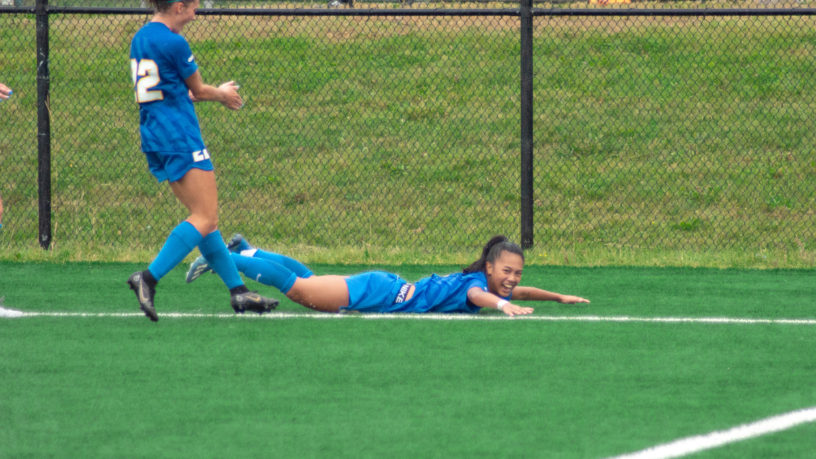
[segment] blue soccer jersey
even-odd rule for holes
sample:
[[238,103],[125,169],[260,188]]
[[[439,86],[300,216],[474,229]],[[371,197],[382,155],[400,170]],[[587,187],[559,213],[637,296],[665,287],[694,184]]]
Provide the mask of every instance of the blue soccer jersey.
[[403,304],[400,312],[423,313],[427,312],[440,313],[478,313],[481,308],[472,304],[467,298],[467,293],[473,286],[488,292],[487,278],[482,271],[468,274],[456,273],[445,276],[439,276],[435,274],[420,280],[415,283],[416,288],[412,298]]
[[467,297],[467,293],[471,288],[476,287],[489,292],[485,273],[479,272],[466,274],[458,273],[442,276],[434,274],[416,282],[413,296],[408,300],[403,302],[397,298],[406,291],[406,281],[394,274],[382,272],[368,272],[348,277],[346,281],[349,288],[350,306],[340,308],[363,312],[394,313],[478,313],[481,308],[471,303]]
[[170,30],[166,25],[156,22],[150,22],[141,28],[134,37],[131,44],[130,60],[132,77],[136,99],[140,107],[140,129],[143,152],[159,152],[196,153],[209,159],[205,149],[197,117],[185,83],[186,79],[195,73],[198,68],[188,43],[184,37]]

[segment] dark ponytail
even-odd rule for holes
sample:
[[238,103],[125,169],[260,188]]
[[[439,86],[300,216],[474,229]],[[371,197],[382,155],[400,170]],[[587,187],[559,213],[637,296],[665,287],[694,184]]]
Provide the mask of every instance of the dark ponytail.
[[506,237],[501,234],[490,239],[484,247],[482,251],[481,257],[463,270],[465,274],[485,271],[486,262],[494,263],[496,259],[500,256],[502,252],[506,251],[520,255],[524,261],[523,250],[516,244],[512,242]]

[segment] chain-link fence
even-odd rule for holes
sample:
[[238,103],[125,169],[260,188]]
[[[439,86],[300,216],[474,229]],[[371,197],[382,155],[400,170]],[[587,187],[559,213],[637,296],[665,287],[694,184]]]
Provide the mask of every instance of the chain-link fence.
[[[448,261],[443,254],[464,248],[470,253],[497,232],[520,239],[521,211],[520,23],[517,4],[384,4],[388,14],[365,14],[374,4],[355,2],[355,8],[329,8],[327,3],[257,2],[218,2],[184,30],[207,82],[238,81],[247,105],[236,113],[214,104],[198,104],[197,111],[218,172],[222,233],[243,232],[262,245],[300,251],[346,248],[349,261],[366,261],[369,251],[415,250],[416,261]],[[790,10],[687,10],[694,4],[661,2],[611,9],[595,5],[558,3],[533,10],[533,230],[535,247],[542,250],[697,251],[787,251],[812,260],[816,251],[816,160],[812,122],[816,101],[813,72],[816,61],[816,29],[811,11],[800,6]],[[165,185],[156,185],[139,150],[138,109],[133,101],[127,56],[131,37],[150,18],[149,14],[65,11],[94,2],[50,1],[49,25],[52,218],[53,238],[48,245],[78,258],[126,258],[150,253],[185,214]],[[0,104],[0,191],[6,206],[0,243],[8,251],[38,244],[38,174],[36,21],[33,12],[0,8],[0,79],[16,91],[12,99]],[[248,15],[218,7],[253,9]],[[139,1],[121,1],[122,7],[137,8]]]

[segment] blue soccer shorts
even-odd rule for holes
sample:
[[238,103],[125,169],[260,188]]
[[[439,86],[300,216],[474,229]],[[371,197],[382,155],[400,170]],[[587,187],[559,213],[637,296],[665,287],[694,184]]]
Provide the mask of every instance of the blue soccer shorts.
[[406,284],[405,280],[394,274],[381,271],[372,271],[347,277],[346,281],[349,291],[349,306],[340,309],[364,312],[388,312],[393,306],[402,286]]
[[203,149],[192,153],[188,152],[183,153],[179,152],[145,152],[151,174],[160,182],[164,181],[175,182],[179,180],[185,176],[189,170],[195,168],[207,171],[213,171],[214,167],[207,150]]

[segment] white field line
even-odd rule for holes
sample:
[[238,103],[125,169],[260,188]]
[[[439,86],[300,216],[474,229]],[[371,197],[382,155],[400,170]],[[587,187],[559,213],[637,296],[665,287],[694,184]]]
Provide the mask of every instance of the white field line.
[[789,429],[801,424],[816,422],[816,406],[771,417],[747,424],[740,425],[727,430],[717,431],[706,434],[679,439],[672,442],[656,446],[636,452],[615,457],[611,459],[663,459],[679,457],[722,446],[727,444]]
[[[754,318],[704,317],[647,317],[625,316],[599,316],[595,315],[575,316],[532,315],[511,317],[499,315],[437,314],[333,314],[305,312],[301,313],[273,312],[262,315],[251,313],[240,315],[232,313],[205,313],[159,312],[159,318],[180,319],[195,318],[228,319],[243,318],[267,320],[298,319],[347,319],[351,318],[367,320],[420,320],[443,321],[500,321],[504,320],[566,322],[607,322],[676,323],[730,324],[775,324],[798,325],[816,325],[816,319],[794,319],[786,318],[776,319]],[[120,318],[143,317],[142,312],[53,312],[21,311],[0,307],[0,318],[70,317],[81,318]]]

